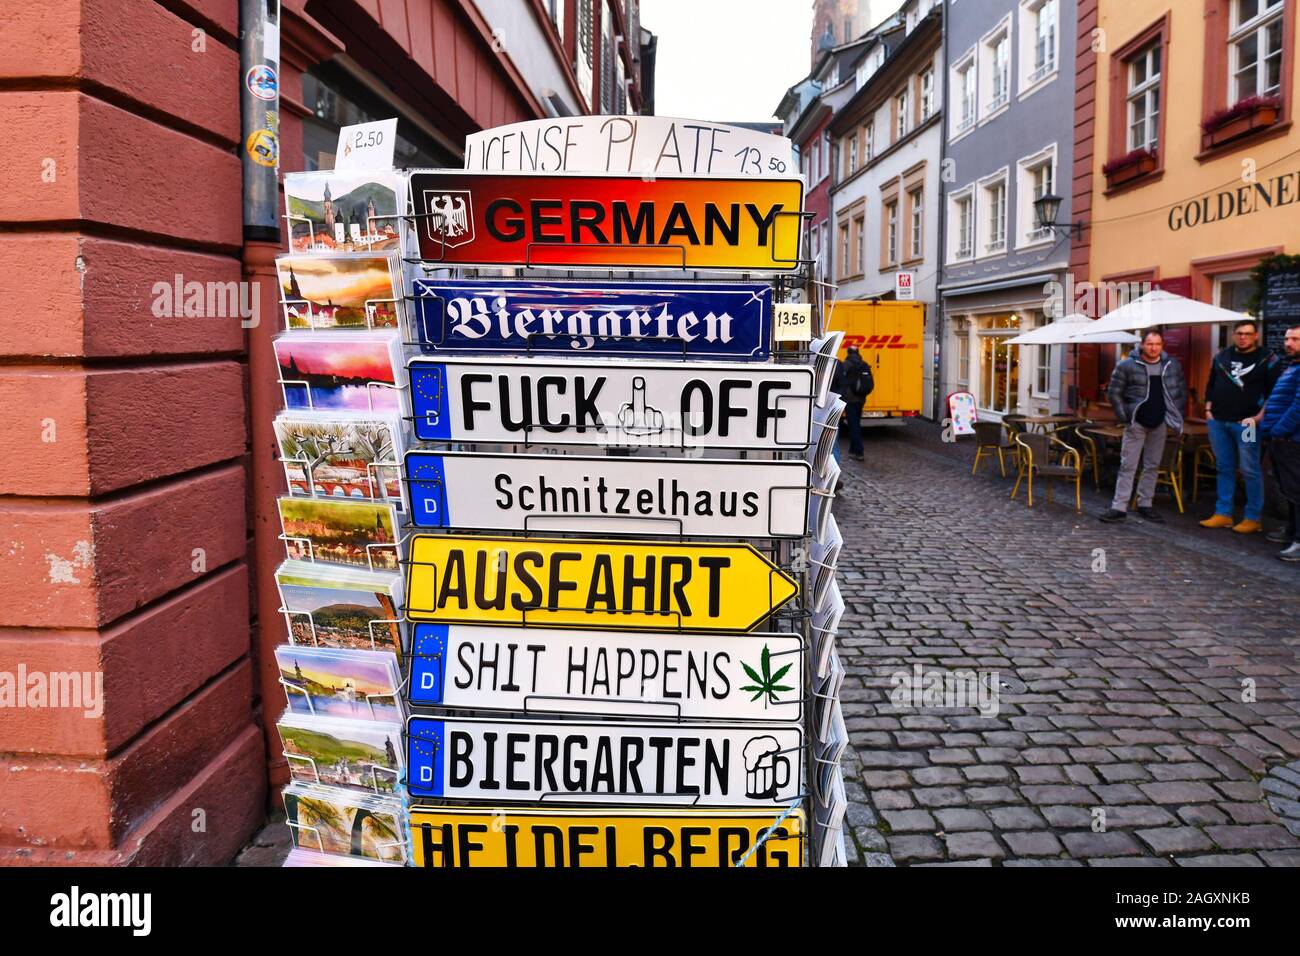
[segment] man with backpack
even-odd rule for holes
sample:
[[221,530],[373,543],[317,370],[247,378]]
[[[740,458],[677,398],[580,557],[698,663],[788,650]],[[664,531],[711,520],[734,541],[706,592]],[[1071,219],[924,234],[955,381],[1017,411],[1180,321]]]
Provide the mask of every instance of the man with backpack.
[[1289,506],[1288,532],[1291,542],[1278,556],[1281,560],[1293,563],[1300,562],[1300,529],[1297,525],[1297,513],[1300,509],[1300,323],[1287,329],[1285,335],[1286,367],[1268,397],[1259,428],[1260,437],[1269,442],[1269,451],[1278,485]]
[[[1205,393],[1205,406],[1210,443],[1215,457],[1217,473],[1217,499],[1213,515],[1199,523],[1205,528],[1230,528],[1239,534],[1261,532],[1265,491],[1261,460],[1261,446],[1256,432],[1264,413],[1265,402],[1282,370],[1281,359],[1270,350],[1260,347],[1258,327],[1254,320],[1244,319],[1233,326],[1233,345],[1220,351],[1213,360]],[[1238,469],[1245,483],[1246,503],[1242,521],[1235,524],[1232,516]]]
[[846,356],[837,369],[832,382],[832,388],[846,404],[844,416],[847,421],[850,444],[850,455],[857,460],[864,459],[864,448],[861,431],[861,423],[863,404],[874,388],[874,380],[870,366],[861,357],[857,346],[851,344],[846,351]]

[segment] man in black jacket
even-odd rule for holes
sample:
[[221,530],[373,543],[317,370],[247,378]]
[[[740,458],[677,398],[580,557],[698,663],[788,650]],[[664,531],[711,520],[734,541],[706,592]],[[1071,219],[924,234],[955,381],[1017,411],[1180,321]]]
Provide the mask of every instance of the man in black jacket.
[[[1253,319],[1236,322],[1233,331],[1233,345],[1221,351],[1213,360],[1205,392],[1209,439],[1215,456],[1217,473],[1217,497],[1213,515],[1199,523],[1206,528],[1230,528],[1239,533],[1260,532],[1265,493],[1261,459],[1261,444],[1256,434],[1267,398],[1282,370],[1282,363],[1276,354],[1259,346],[1258,326]],[[1244,481],[1247,498],[1242,522],[1234,524],[1232,516],[1238,469]]]
[[1107,523],[1125,520],[1139,462],[1143,473],[1138,488],[1137,511],[1144,519],[1158,523],[1164,521],[1153,505],[1157,477],[1168,433],[1180,434],[1183,426],[1183,411],[1188,395],[1185,378],[1180,363],[1163,351],[1163,337],[1161,331],[1150,329],[1144,333],[1141,346],[1115,368],[1108,389],[1107,396],[1119,422],[1126,426],[1122,440],[1121,461],[1111,508],[1100,516]]
[[858,347],[851,345],[846,349],[846,357],[837,369],[832,381],[832,388],[846,404],[844,415],[849,433],[851,457],[861,461],[865,455],[861,431],[862,405],[875,386],[870,366],[861,358]]

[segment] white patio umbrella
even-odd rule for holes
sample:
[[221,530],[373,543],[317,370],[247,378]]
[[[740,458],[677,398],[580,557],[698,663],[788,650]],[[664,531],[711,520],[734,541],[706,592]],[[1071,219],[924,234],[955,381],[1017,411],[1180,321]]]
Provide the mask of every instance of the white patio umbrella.
[[1043,326],[1028,331],[1007,340],[1007,344],[1024,345],[1052,345],[1090,343],[1132,343],[1140,341],[1139,337],[1129,332],[1112,330],[1093,331],[1096,322],[1081,314],[1075,313],[1063,317]]
[[[1171,326],[1230,323],[1244,319],[1244,314],[1204,303],[1162,290],[1156,290],[1145,294],[1137,299],[1108,313],[1093,323],[1087,335],[1111,331],[1138,330],[1156,326]],[[1095,339],[1071,338],[1071,341],[1098,341]]]

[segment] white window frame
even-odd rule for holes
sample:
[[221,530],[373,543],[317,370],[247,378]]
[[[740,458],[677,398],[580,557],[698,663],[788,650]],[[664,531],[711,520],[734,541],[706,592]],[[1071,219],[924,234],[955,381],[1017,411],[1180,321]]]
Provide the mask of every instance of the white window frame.
[[829,174],[830,168],[831,138],[829,130],[825,130],[821,135],[822,149],[821,164],[821,174],[818,181],[826,179]]
[[934,101],[935,91],[934,86],[935,72],[933,67],[928,67],[920,76],[920,121],[922,124],[934,114]]
[[924,203],[924,185],[919,185],[907,191],[909,206],[908,212],[911,231],[909,251],[909,260],[915,260],[924,258],[924,216],[925,212]]
[[1053,240],[1055,233],[1051,228],[1039,229],[1035,222],[1034,201],[1038,198],[1035,194],[1037,172],[1045,168],[1051,169],[1052,182],[1047,186],[1056,193],[1059,182],[1058,145],[1053,143],[1033,155],[1020,159],[1017,164],[1016,214],[1016,250],[1049,243]]
[[894,142],[898,142],[911,132],[910,99],[910,84],[894,95],[894,105],[897,113],[894,126]]
[[548,15],[551,20],[561,42],[563,44],[565,37],[565,0],[547,0],[546,5]]
[[[949,193],[949,220],[952,225],[947,259],[951,263],[966,262],[974,260],[977,215],[976,190],[973,183]],[[967,228],[964,235],[961,223],[961,207],[964,202],[968,207]]]
[[848,153],[848,166],[847,175],[851,176],[857,171],[858,165],[858,132],[855,128],[850,138]]
[[[987,122],[1009,107],[1011,95],[1011,66],[1013,31],[1013,15],[1009,12],[998,24],[981,38],[978,50],[979,72],[977,79],[977,88],[983,91],[979,105],[979,123]],[[999,44],[1004,42],[1006,47],[1005,81],[1001,95],[995,95],[997,83],[997,51]]]
[[[1267,78],[1266,66],[1269,58],[1263,55],[1269,29],[1275,21],[1283,19],[1285,0],[1278,0],[1245,22],[1237,22],[1240,0],[1231,0],[1229,18],[1230,29],[1228,39],[1229,52],[1228,63],[1229,106],[1250,96],[1279,95],[1283,93],[1282,88],[1264,88]],[[1253,35],[1256,41],[1256,60],[1254,66],[1254,91],[1242,95],[1237,89],[1238,74],[1242,69],[1239,65],[1240,45]],[[1282,34],[1282,45],[1276,52],[1279,69],[1279,82],[1284,78],[1282,69],[1287,39],[1284,28]],[[1261,6],[1271,0],[1260,0]]]
[[[1160,93],[1165,57],[1162,40],[1156,40],[1125,60],[1124,64],[1126,90],[1125,109],[1125,142],[1129,152],[1140,148],[1159,149],[1159,114],[1164,105],[1160,101]],[[1140,102],[1147,112],[1142,122],[1145,124],[1145,134],[1141,142],[1135,139],[1133,133],[1137,108]],[[1146,69],[1146,78],[1140,83],[1134,84],[1135,67],[1140,61]],[[1160,70],[1152,74],[1152,54],[1159,50]]]
[[[976,204],[980,214],[977,224],[976,247],[976,259],[981,259],[1004,256],[1009,251],[1008,234],[1008,205],[1010,198],[1008,167],[1004,167],[997,172],[979,181],[979,199]],[[1000,185],[1002,192],[1002,201],[1000,211],[993,193]],[[1001,239],[998,238],[999,212],[1001,219]]]
[[890,201],[885,203],[883,212],[886,223],[886,266],[893,266],[898,264],[899,244],[899,236],[901,196],[896,196]]
[[[1060,0],[1021,0],[1019,8],[1020,29],[1018,83],[1019,97],[1026,97],[1056,78],[1060,70]],[[1045,22],[1051,24],[1051,32],[1045,45],[1040,33]],[[1042,63],[1038,63],[1039,52],[1044,46],[1046,55]],[[1050,19],[1044,21],[1044,11],[1050,11]]]
[[862,161],[864,166],[868,164],[874,159],[875,149],[875,126],[874,119],[868,121],[865,125],[863,158]]
[[[952,90],[953,102],[952,115],[950,123],[950,142],[959,139],[975,127],[978,117],[978,66],[976,52],[976,47],[972,46],[955,64],[951,72],[950,82]],[[968,79],[970,88],[967,92],[965,88]]]

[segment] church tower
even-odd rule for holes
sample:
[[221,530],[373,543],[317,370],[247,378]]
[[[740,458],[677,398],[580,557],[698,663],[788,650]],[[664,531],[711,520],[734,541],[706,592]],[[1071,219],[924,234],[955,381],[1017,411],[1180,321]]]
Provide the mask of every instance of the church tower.
[[334,231],[335,216],[331,193],[327,181],[324,192],[324,225],[328,233],[332,235]]

